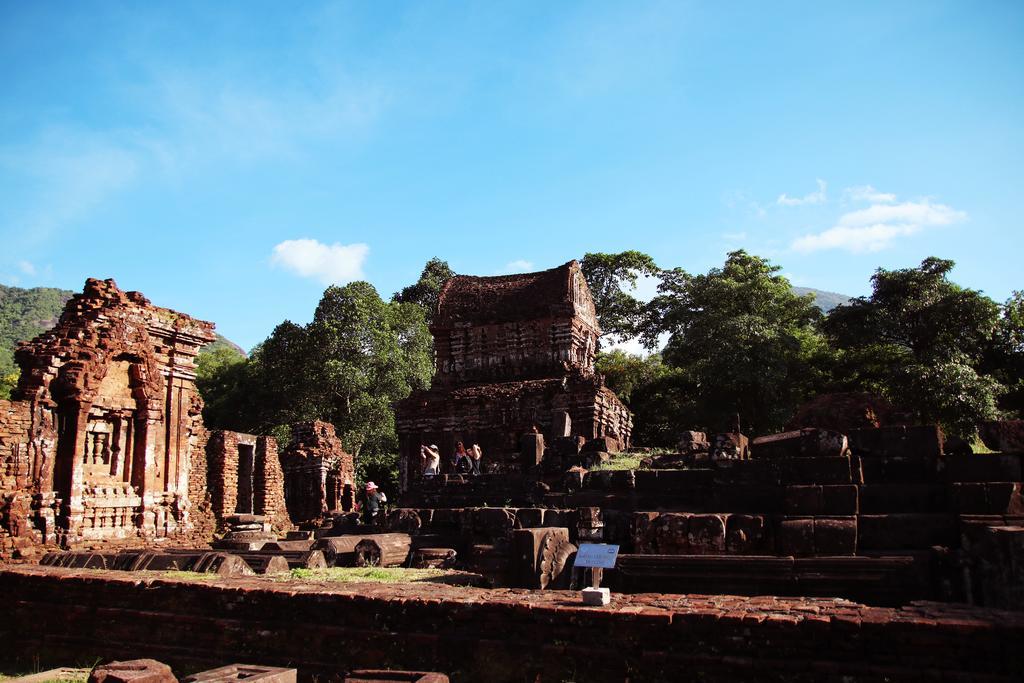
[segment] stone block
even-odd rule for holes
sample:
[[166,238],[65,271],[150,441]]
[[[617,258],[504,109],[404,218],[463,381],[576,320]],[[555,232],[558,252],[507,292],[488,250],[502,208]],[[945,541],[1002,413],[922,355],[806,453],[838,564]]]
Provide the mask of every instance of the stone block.
[[550,453],[554,456],[563,459],[572,459],[579,456],[586,441],[585,437],[579,436],[570,436],[568,437],[554,438],[548,446]]
[[680,452],[686,454],[705,453],[710,451],[711,445],[705,433],[698,431],[686,431],[681,434],[679,441],[679,448]]
[[170,667],[153,659],[136,659],[138,660],[117,661],[95,667],[89,676],[88,683],[178,683]]
[[297,677],[297,670],[293,668],[281,668],[243,664],[232,664],[226,666],[198,673],[184,679],[184,683],[224,683],[242,680],[254,683],[296,683]]
[[513,532],[512,541],[512,574],[518,585],[527,588],[568,588],[571,570],[571,558],[577,549],[569,540],[569,528],[548,528],[518,529]]
[[576,510],[546,509],[544,516],[544,525],[548,527],[559,527],[574,528],[577,526],[578,514]]
[[728,460],[747,460],[750,456],[750,446],[748,437],[742,434],[733,432],[716,434],[711,439],[711,448],[710,453],[712,458],[717,460],[721,459]]
[[726,548],[725,529],[725,519],[724,515],[706,514],[695,514],[690,518],[687,539],[687,544],[690,554],[701,555],[711,555],[724,553]]
[[726,520],[726,552],[730,554],[751,555],[761,555],[772,554],[773,551],[770,526],[763,515],[729,514]]
[[1010,454],[975,454],[964,456],[950,456],[946,458],[946,476],[949,481],[958,482],[1020,482],[1022,478],[1021,457],[1018,453]]
[[473,532],[487,539],[496,540],[508,537],[516,526],[516,517],[513,511],[507,508],[493,508],[489,507],[474,509],[473,517]]
[[771,461],[778,469],[780,482],[784,484],[852,484],[852,473],[849,456],[824,458],[812,457],[779,458]]
[[591,606],[604,606],[609,605],[611,600],[610,595],[610,590],[606,588],[587,587],[582,590],[582,601],[584,605]]
[[784,487],[784,510],[787,515],[811,515],[820,514],[822,509],[822,487],[818,485],[796,485]]
[[876,429],[864,429],[852,430],[847,434],[851,450],[856,454],[875,457],[898,458],[935,459],[942,455],[944,439],[941,429],[934,425],[908,427],[902,426],[889,426]]
[[776,541],[776,552],[780,555],[789,555],[797,557],[814,556],[814,522],[812,518],[784,518],[779,521],[775,535]]
[[980,538],[969,549],[970,569],[976,599],[986,606],[1020,610],[1024,608],[1024,526],[1002,526],[986,527],[979,530]]
[[991,482],[987,483],[971,482],[958,482],[950,485],[950,499],[951,509],[959,514],[992,515],[1017,515],[1024,514],[1024,503],[1021,492],[1022,484],[1018,482]]
[[619,451],[619,445],[616,439],[606,436],[589,439],[585,444],[582,450],[585,452],[600,452],[613,453]]
[[923,483],[866,483],[859,487],[860,512],[866,514],[899,513],[924,513],[946,509],[945,496],[945,488],[939,485]]
[[956,482],[949,486],[951,509],[960,514],[989,514],[989,508],[987,500],[985,483]]
[[858,551],[927,549],[933,546],[954,547],[958,544],[958,530],[957,519],[949,514],[923,514],[904,513],[883,515],[858,515]]
[[849,515],[856,514],[858,510],[858,493],[857,486],[852,484],[841,484],[837,485],[796,485],[784,487],[784,513],[791,516],[816,515]]
[[689,490],[695,488],[710,488],[713,484],[715,477],[715,471],[710,469],[696,469],[694,470],[639,470],[635,472],[634,479],[638,493],[670,493]]
[[563,481],[567,492],[572,493],[583,489],[585,480],[587,473],[586,469],[577,466],[571,468],[565,473]]
[[572,433],[572,421],[568,412],[564,411],[553,411],[552,418],[551,435],[554,439],[567,437],[571,437]]
[[853,484],[841,484],[837,485],[822,485],[822,515],[855,515],[859,510],[859,493],[858,486]]
[[540,508],[521,508],[515,511],[515,523],[517,528],[534,528],[544,526],[544,509]]
[[783,511],[783,489],[777,486],[742,483],[725,486],[718,485],[696,489],[691,497],[694,503],[705,509],[726,510],[736,513],[778,513]]
[[814,554],[821,556],[844,555],[855,555],[857,547],[857,521],[855,517],[843,518],[835,518],[815,517],[814,522]]
[[344,678],[344,683],[449,683],[449,677],[445,674],[433,672],[403,671],[391,670],[363,669],[351,672]]
[[986,484],[986,501],[992,514],[1011,515],[1024,515],[1024,495],[1022,495],[1022,482],[994,482]]
[[845,455],[848,450],[847,437],[841,433],[825,429],[808,428],[758,437],[751,442],[751,456],[757,458],[802,457],[839,457]]
[[457,551],[451,548],[428,547],[416,548],[412,553],[411,564],[413,568],[446,569],[454,567],[457,555]]

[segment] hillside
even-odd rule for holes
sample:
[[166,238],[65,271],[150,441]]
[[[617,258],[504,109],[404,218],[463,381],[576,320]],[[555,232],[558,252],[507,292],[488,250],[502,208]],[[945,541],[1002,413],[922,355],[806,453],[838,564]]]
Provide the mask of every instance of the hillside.
[[[70,290],[42,287],[27,289],[0,285],[0,398],[6,398],[17,381],[18,370],[14,362],[13,353],[19,341],[31,339],[55,324],[67,300],[74,294]],[[218,334],[216,340],[205,347],[201,353],[211,352],[221,348],[230,348],[245,356],[244,350],[236,344]]]
[[792,289],[798,295],[814,294],[814,303],[825,313],[827,313],[837,306],[846,304],[850,301],[852,297],[837,293],[810,288],[793,286]]

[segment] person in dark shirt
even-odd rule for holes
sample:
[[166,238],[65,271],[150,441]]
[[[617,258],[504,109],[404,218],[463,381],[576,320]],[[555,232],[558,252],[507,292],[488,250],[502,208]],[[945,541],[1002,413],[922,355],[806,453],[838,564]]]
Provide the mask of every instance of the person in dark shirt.
[[364,523],[369,525],[373,524],[377,515],[386,499],[384,495],[378,488],[374,482],[371,481],[366,484],[363,509]]

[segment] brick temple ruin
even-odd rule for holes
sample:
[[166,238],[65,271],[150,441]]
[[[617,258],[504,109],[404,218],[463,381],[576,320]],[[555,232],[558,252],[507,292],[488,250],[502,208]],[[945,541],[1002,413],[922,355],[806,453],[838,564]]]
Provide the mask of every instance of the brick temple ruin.
[[[458,276],[444,284],[434,320],[436,366],[432,386],[398,405],[403,490],[397,505],[369,525],[354,512],[354,464],[329,423],[300,423],[283,449],[271,437],[205,429],[194,382],[196,353],[212,336],[213,325],[152,305],[143,296],[94,279],[69,303],[57,326],[17,351],[22,372],[16,401],[0,401],[0,559],[39,544],[72,551],[46,553],[37,564],[0,565],[0,593],[18,596],[0,620],[0,639],[11,652],[30,655],[59,643],[67,655],[149,656],[190,671],[242,661],[271,666],[287,660],[306,678],[381,666],[446,672],[454,680],[832,680],[1021,680],[1024,652],[1014,646],[1024,632],[1024,420],[978,425],[988,453],[948,441],[935,425],[916,425],[863,394],[822,397],[795,415],[788,432],[751,438],[739,433],[706,434],[681,428],[675,453],[647,453],[635,469],[605,469],[608,453],[632,448],[630,415],[593,369],[599,326],[578,263],[572,262],[549,271],[493,278]],[[374,566],[456,569],[449,585],[303,582],[282,572],[327,566]],[[575,592],[585,579],[573,564],[582,543],[618,544],[618,563],[602,579],[616,594],[610,607],[583,607]],[[446,461],[458,440],[483,446],[487,465],[479,476],[451,472],[421,478],[420,445],[437,443]],[[214,574],[200,583],[142,569]]]
[[485,453],[485,469],[494,472],[521,472],[538,463],[521,457],[521,438],[535,427],[550,438],[562,437],[607,438],[611,450],[628,448],[632,429],[631,414],[595,370],[595,357],[600,332],[593,300],[579,263],[572,261],[556,268],[538,272],[494,277],[454,276],[443,285],[431,327],[435,345],[435,372],[430,389],[416,392],[398,405],[395,418],[400,442],[402,489],[419,479],[421,446],[435,444],[441,449],[443,469],[458,443],[481,445]]
[[7,501],[6,534],[19,542],[60,543],[67,546],[96,541],[163,538],[186,534],[202,522],[191,518],[205,497],[206,469],[200,457],[206,438],[200,415],[202,403],[195,386],[195,358],[200,348],[214,339],[212,324],[152,304],[139,293],[120,291],[112,280],[88,280],[83,292],[70,299],[55,328],[20,346],[15,355],[22,371],[13,401],[0,401],[0,432],[3,436],[1,491]]

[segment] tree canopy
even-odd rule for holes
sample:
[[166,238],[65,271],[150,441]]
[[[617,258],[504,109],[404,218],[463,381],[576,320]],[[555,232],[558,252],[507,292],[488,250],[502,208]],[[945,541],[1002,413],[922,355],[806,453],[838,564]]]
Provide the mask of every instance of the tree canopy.
[[641,276],[656,276],[660,270],[650,256],[641,252],[631,250],[614,254],[600,253],[586,253],[581,262],[581,268],[592,294],[603,337],[613,342],[636,336],[644,311],[644,304],[629,292],[634,291]]
[[385,302],[368,282],[353,282],[343,287],[331,286],[324,292],[311,322],[303,327],[287,320],[276,327],[267,340],[253,351],[247,363],[225,362],[200,376],[200,386],[208,403],[204,416],[212,426],[273,433],[287,441],[285,426],[292,422],[318,419],[333,423],[346,451],[370,458],[388,454],[393,458],[397,448],[392,403],[406,397],[413,389],[427,386],[432,372],[431,338],[420,306],[414,303]]
[[427,322],[429,323],[436,311],[439,293],[445,281],[456,275],[447,262],[434,256],[426,263],[417,282],[404,288],[393,296],[392,301],[399,303],[409,303],[419,305],[425,312]]
[[696,423],[719,429],[731,426],[737,413],[745,426],[762,433],[779,429],[797,406],[812,393],[818,374],[816,362],[826,345],[816,326],[822,314],[813,304],[813,296],[796,296],[777,265],[741,250],[729,253],[723,266],[695,276],[679,268],[662,272],[657,295],[646,308],[642,332],[647,347],[656,345],[659,335],[669,335],[662,355],[667,365],[682,370],[697,405]]
[[[982,372],[981,362],[991,350],[994,338],[1000,328],[1000,307],[986,295],[951,282],[947,277],[955,264],[950,260],[928,257],[918,267],[894,270],[878,269],[871,279],[873,293],[833,310],[822,326],[840,355],[847,382],[870,386],[906,410],[912,410],[922,422],[939,422],[954,434],[970,436],[978,422],[998,417],[997,398],[1004,389],[996,377]],[[1012,329],[1014,313],[1010,311],[1004,330]]]

